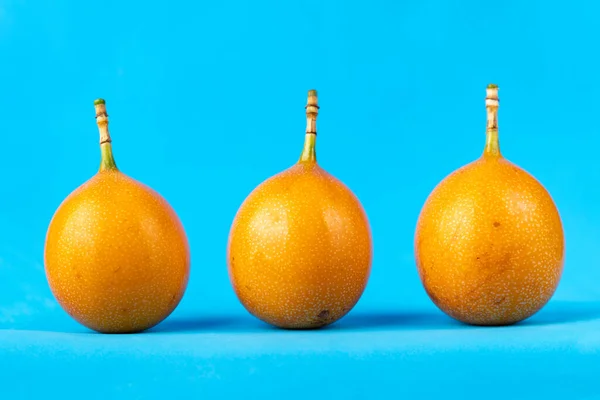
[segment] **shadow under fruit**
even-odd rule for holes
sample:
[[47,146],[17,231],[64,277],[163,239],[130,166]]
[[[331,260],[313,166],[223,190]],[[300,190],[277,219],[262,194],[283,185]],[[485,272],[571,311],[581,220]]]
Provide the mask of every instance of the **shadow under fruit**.
[[550,195],[535,178],[503,157],[499,149],[497,115],[498,105],[497,86],[489,85],[487,91],[486,103],[487,113],[487,138],[484,153],[479,159],[457,170],[442,181],[429,196],[420,214],[415,235],[416,262],[422,282],[429,296],[438,307],[451,316],[466,323],[478,325],[505,325],[520,321],[534,314],[546,304],[556,290],[562,273],[565,247],[563,229],[558,211]]
[[318,107],[316,91],[309,91],[307,107],[307,127],[304,149],[300,159],[295,165],[267,180],[257,187],[242,204],[231,227],[228,246],[228,263],[231,282],[239,299],[249,312],[263,321],[282,328],[295,329],[319,328],[338,320],[351,310],[363,293],[369,277],[372,257],[371,235],[367,217],[359,201],[345,185],[320,167],[316,161],[315,144]]
[[185,231],[175,212],[161,196],[150,188],[120,172],[114,162],[104,101],[98,99],[95,103],[97,120],[101,138],[101,166],[99,172],[67,197],[55,213],[48,229],[45,248],[45,267],[50,288],[60,304],[75,320],[94,330],[106,333],[122,333],[142,331],[159,323],[175,309],[183,295],[189,278],[190,256]]

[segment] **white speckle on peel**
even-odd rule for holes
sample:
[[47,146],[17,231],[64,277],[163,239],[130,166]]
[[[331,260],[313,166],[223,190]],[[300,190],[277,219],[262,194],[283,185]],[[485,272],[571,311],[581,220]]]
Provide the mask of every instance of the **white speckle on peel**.
[[331,323],[345,315],[356,303],[365,289],[370,272],[372,255],[372,245],[368,220],[358,200],[346,186],[315,164],[299,164],[265,181],[251,193],[240,208],[231,229],[228,250],[229,271],[233,286],[243,305],[255,316],[274,325],[289,328],[308,328],[321,326]]
[[482,158],[456,171],[439,184],[427,199],[419,218],[415,238],[415,248],[418,269],[425,288],[432,299],[441,309],[456,319],[472,324],[491,325],[509,324],[528,318],[545,305],[557,288],[562,272],[564,257],[564,235],[558,210],[544,187],[526,172],[503,158]]

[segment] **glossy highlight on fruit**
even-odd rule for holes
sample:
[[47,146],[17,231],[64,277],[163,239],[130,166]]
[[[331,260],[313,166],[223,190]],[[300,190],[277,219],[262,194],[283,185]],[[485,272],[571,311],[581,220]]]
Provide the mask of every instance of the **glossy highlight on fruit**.
[[60,304],[74,319],[91,329],[105,333],[127,333],[143,331],[159,323],[173,311],[181,300],[188,282],[190,263],[189,247],[184,229],[173,209],[157,192],[119,171],[113,159],[105,102],[100,99],[95,102],[96,116],[101,138],[101,166],[99,172],[67,197],[55,213],[48,229],[45,248],[45,265],[47,278],[52,292]]
[[415,237],[416,262],[422,283],[433,302],[448,315],[463,322],[476,325],[507,325],[526,319],[542,308],[549,300],[557,288],[563,269],[565,246],[563,229],[558,210],[546,189],[532,176],[503,157],[499,149],[497,116],[498,104],[497,86],[491,84],[487,90],[486,105],[488,117],[486,146],[483,155],[477,160],[459,169],[444,179],[429,196],[419,216]]
[[227,256],[230,278],[236,294],[248,311],[261,320],[281,328],[296,329],[318,328],[334,322],[350,311],[362,295],[369,277],[372,257],[372,247],[369,223],[360,202],[346,186],[319,166],[316,160],[315,145],[318,107],[316,91],[309,91],[307,110],[307,126],[304,149],[300,159],[295,165],[263,182],[247,197],[238,211],[230,231]]

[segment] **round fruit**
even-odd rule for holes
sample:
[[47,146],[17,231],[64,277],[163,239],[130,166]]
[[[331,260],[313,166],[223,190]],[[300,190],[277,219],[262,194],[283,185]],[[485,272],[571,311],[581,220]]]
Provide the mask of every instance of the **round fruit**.
[[264,182],[251,193],[239,209],[231,229],[228,248],[228,262],[230,278],[237,296],[249,312],[263,321],[282,328],[299,329],[318,328],[334,322],[350,311],[360,298],[366,286],[370,272],[372,256],[371,234],[367,217],[359,201],[345,185],[321,168],[316,161],[315,149],[317,105],[316,91],[310,91],[307,108],[307,129],[304,150],[297,164]]
[[507,325],[528,318],[544,306],[556,290],[562,273],[564,257],[564,240],[562,224],[557,208],[545,188],[532,176],[501,156],[498,141],[497,116],[498,102],[497,87],[490,84],[486,100],[488,111],[487,144],[481,158],[457,170],[441,182],[428,197],[419,217],[415,238],[416,261],[422,282],[432,301],[447,314],[466,323],[478,325]]
[[172,312],[181,300],[188,282],[190,262],[189,248],[184,228],[170,205],[155,191],[119,171],[113,159],[104,100],[97,100],[95,104],[101,136],[102,161],[100,171],[66,198],[55,213],[48,230],[45,249],[45,263],[47,278],[52,291],[60,304],[74,319],[94,330],[106,333],[138,332],[158,324]]

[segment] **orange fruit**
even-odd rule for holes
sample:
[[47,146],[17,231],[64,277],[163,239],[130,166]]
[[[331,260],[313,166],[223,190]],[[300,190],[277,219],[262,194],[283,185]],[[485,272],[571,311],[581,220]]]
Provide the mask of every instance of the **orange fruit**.
[[259,319],[281,328],[298,329],[318,328],[334,322],[350,311],[362,295],[369,277],[372,257],[372,244],[368,219],[358,199],[346,186],[318,165],[315,152],[317,105],[317,91],[310,91],[307,108],[307,129],[304,148],[300,159],[295,165],[263,182],[247,197],[238,211],[231,228],[228,246],[228,263],[230,278],[236,294],[247,310]]
[[459,169],[444,179],[429,196],[419,216],[415,237],[416,262],[422,283],[433,302],[448,315],[463,322],[476,325],[507,325],[526,319],[542,308],[549,300],[557,288],[563,269],[565,246],[563,229],[559,213],[549,193],[534,177],[503,157],[499,149],[497,117],[498,103],[497,86],[489,85],[487,91],[486,104],[488,116],[487,137],[485,150],[479,159]]
[[48,229],[45,247],[45,269],[50,288],[60,304],[75,320],[96,331],[107,333],[122,333],[142,331],[159,323],[171,313],[181,300],[188,282],[190,263],[189,247],[184,229],[175,212],[157,192],[119,171],[114,161],[104,100],[99,99],[95,103],[97,120],[101,135],[101,166],[99,172],[67,197],[55,213]]

